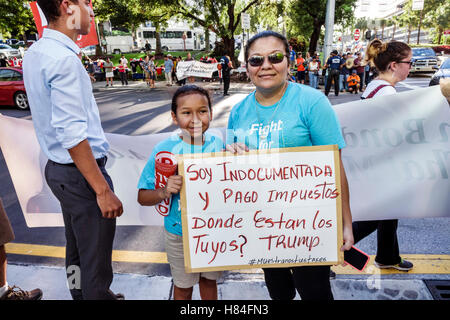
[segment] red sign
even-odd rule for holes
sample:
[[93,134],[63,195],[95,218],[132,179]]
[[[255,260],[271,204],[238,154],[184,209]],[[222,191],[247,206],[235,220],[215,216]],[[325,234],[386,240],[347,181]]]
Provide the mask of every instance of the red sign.
[[444,35],[449,35],[450,33],[450,29],[444,31]]
[[357,41],[359,40],[360,36],[360,30],[358,29],[357,28],[354,32],[354,40]]
[[[42,36],[44,28],[48,28],[48,24],[44,14],[41,9],[38,5],[36,1],[30,3],[31,10],[32,10],[35,22],[38,32],[40,39]],[[78,40],[77,38],[76,44],[81,48],[83,48],[92,45],[98,45],[98,40],[96,30],[95,22],[93,19],[91,22],[91,26],[89,34],[85,35],[79,35]],[[92,2],[90,2],[91,10],[92,8]]]

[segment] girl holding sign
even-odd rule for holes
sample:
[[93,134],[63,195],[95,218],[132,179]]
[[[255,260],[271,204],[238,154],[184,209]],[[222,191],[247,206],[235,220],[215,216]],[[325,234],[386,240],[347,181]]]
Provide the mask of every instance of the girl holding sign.
[[[182,236],[181,213],[179,204],[180,198],[179,194],[182,184],[182,176],[176,174],[175,154],[222,152],[224,148],[223,140],[204,132],[208,129],[212,118],[211,101],[207,91],[194,85],[187,85],[178,89],[173,96],[171,112],[173,122],[182,130],[156,145],[141,175],[138,186],[139,190],[138,201],[141,205],[152,206],[156,205],[159,213],[165,216],[164,222],[165,228],[165,243],[167,255],[174,283],[174,300],[190,300],[192,296],[193,286],[198,283],[202,300],[217,300],[217,286],[216,281],[220,276],[222,272],[186,273],[185,268]],[[171,164],[174,170],[170,171]]]
[[[245,58],[248,76],[256,87],[256,91],[250,94],[233,108],[229,118],[227,140],[227,151],[240,153],[249,149],[264,149],[337,144],[341,150],[345,145],[337,118],[327,98],[319,91],[307,86],[286,81],[289,70],[289,45],[285,37],[273,31],[263,31],[250,39],[245,50]],[[286,268],[264,268],[265,281],[272,299],[294,299],[296,288],[303,300],[333,300],[329,278],[330,272],[330,266],[303,266]],[[343,221],[343,234],[344,244],[340,250],[349,250],[353,243],[352,220],[349,202],[348,186],[342,163],[341,162]]]

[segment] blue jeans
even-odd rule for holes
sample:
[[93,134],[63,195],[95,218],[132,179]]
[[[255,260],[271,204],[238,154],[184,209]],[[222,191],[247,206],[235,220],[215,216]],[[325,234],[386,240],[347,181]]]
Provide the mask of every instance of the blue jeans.
[[343,75],[343,80],[344,88],[347,92],[348,90],[349,89],[347,80],[349,76],[348,74],[343,74],[342,77]]
[[315,75],[314,72],[309,72],[310,86],[316,89],[318,89],[318,75]]
[[343,84],[344,76],[345,75],[341,74],[339,76],[339,91],[342,91],[343,87]]

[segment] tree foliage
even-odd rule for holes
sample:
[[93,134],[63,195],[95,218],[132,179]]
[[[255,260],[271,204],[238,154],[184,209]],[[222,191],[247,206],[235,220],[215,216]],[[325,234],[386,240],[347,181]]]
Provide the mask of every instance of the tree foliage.
[[4,37],[8,37],[15,36],[25,39],[25,33],[28,31],[33,31],[37,33],[32,13],[28,5],[28,1],[16,0],[12,1],[8,0],[0,0],[0,6],[1,10],[0,19],[0,33],[2,33]]
[[[312,54],[316,49],[321,32],[321,28],[325,24],[327,0],[291,0],[289,6],[288,11],[293,24],[298,25],[298,31],[301,33],[310,35],[309,47],[308,51]],[[357,0],[336,0],[335,5],[335,24],[341,24],[346,22],[344,21],[353,19],[354,14],[353,13]]]
[[235,61],[234,44],[235,46],[234,36],[239,29],[241,24],[241,13],[244,13],[254,6],[261,4],[261,0],[251,0],[247,1],[241,0],[201,0],[196,2],[189,0],[176,0],[176,13],[183,17],[196,22],[201,26],[214,32],[217,36],[221,38],[225,52],[229,55],[232,60]]

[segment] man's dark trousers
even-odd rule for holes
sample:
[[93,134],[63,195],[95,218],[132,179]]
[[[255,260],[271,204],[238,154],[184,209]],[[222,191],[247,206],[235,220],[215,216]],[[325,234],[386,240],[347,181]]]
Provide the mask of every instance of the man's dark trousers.
[[334,81],[335,93],[336,97],[339,93],[339,79],[340,71],[337,69],[331,69],[330,72],[329,76],[328,76],[326,85],[325,90],[325,95],[329,96],[328,95],[329,93],[331,88],[331,84],[332,78]]
[[[66,244],[66,268],[70,292],[74,300],[88,300],[99,299],[103,300],[116,299],[116,297],[109,289],[113,279],[112,262],[112,248],[116,225],[116,219],[109,219],[103,218],[97,203],[96,194],[77,168],[73,165],[58,164],[49,160],[45,169],[46,180],[51,190],[60,202],[65,226]],[[110,187],[113,191],[112,181],[105,169],[106,157],[104,161],[97,160],[99,167]],[[80,282],[77,278],[78,266],[80,271]]]
[[362,221],[357,221],[352,223],[354,238],[354,243],[357,243],[375,231],[377,231],[377,253],[375,259],[376,262],[387,265],[394,265],[401,262],[401,258],[399,252],[399,247],[397,235],[398,219],[392,220]]
[[228,92],[230,84],[230,73],[228,72],[223,72],[224,91],[224,95],[228,94]]

